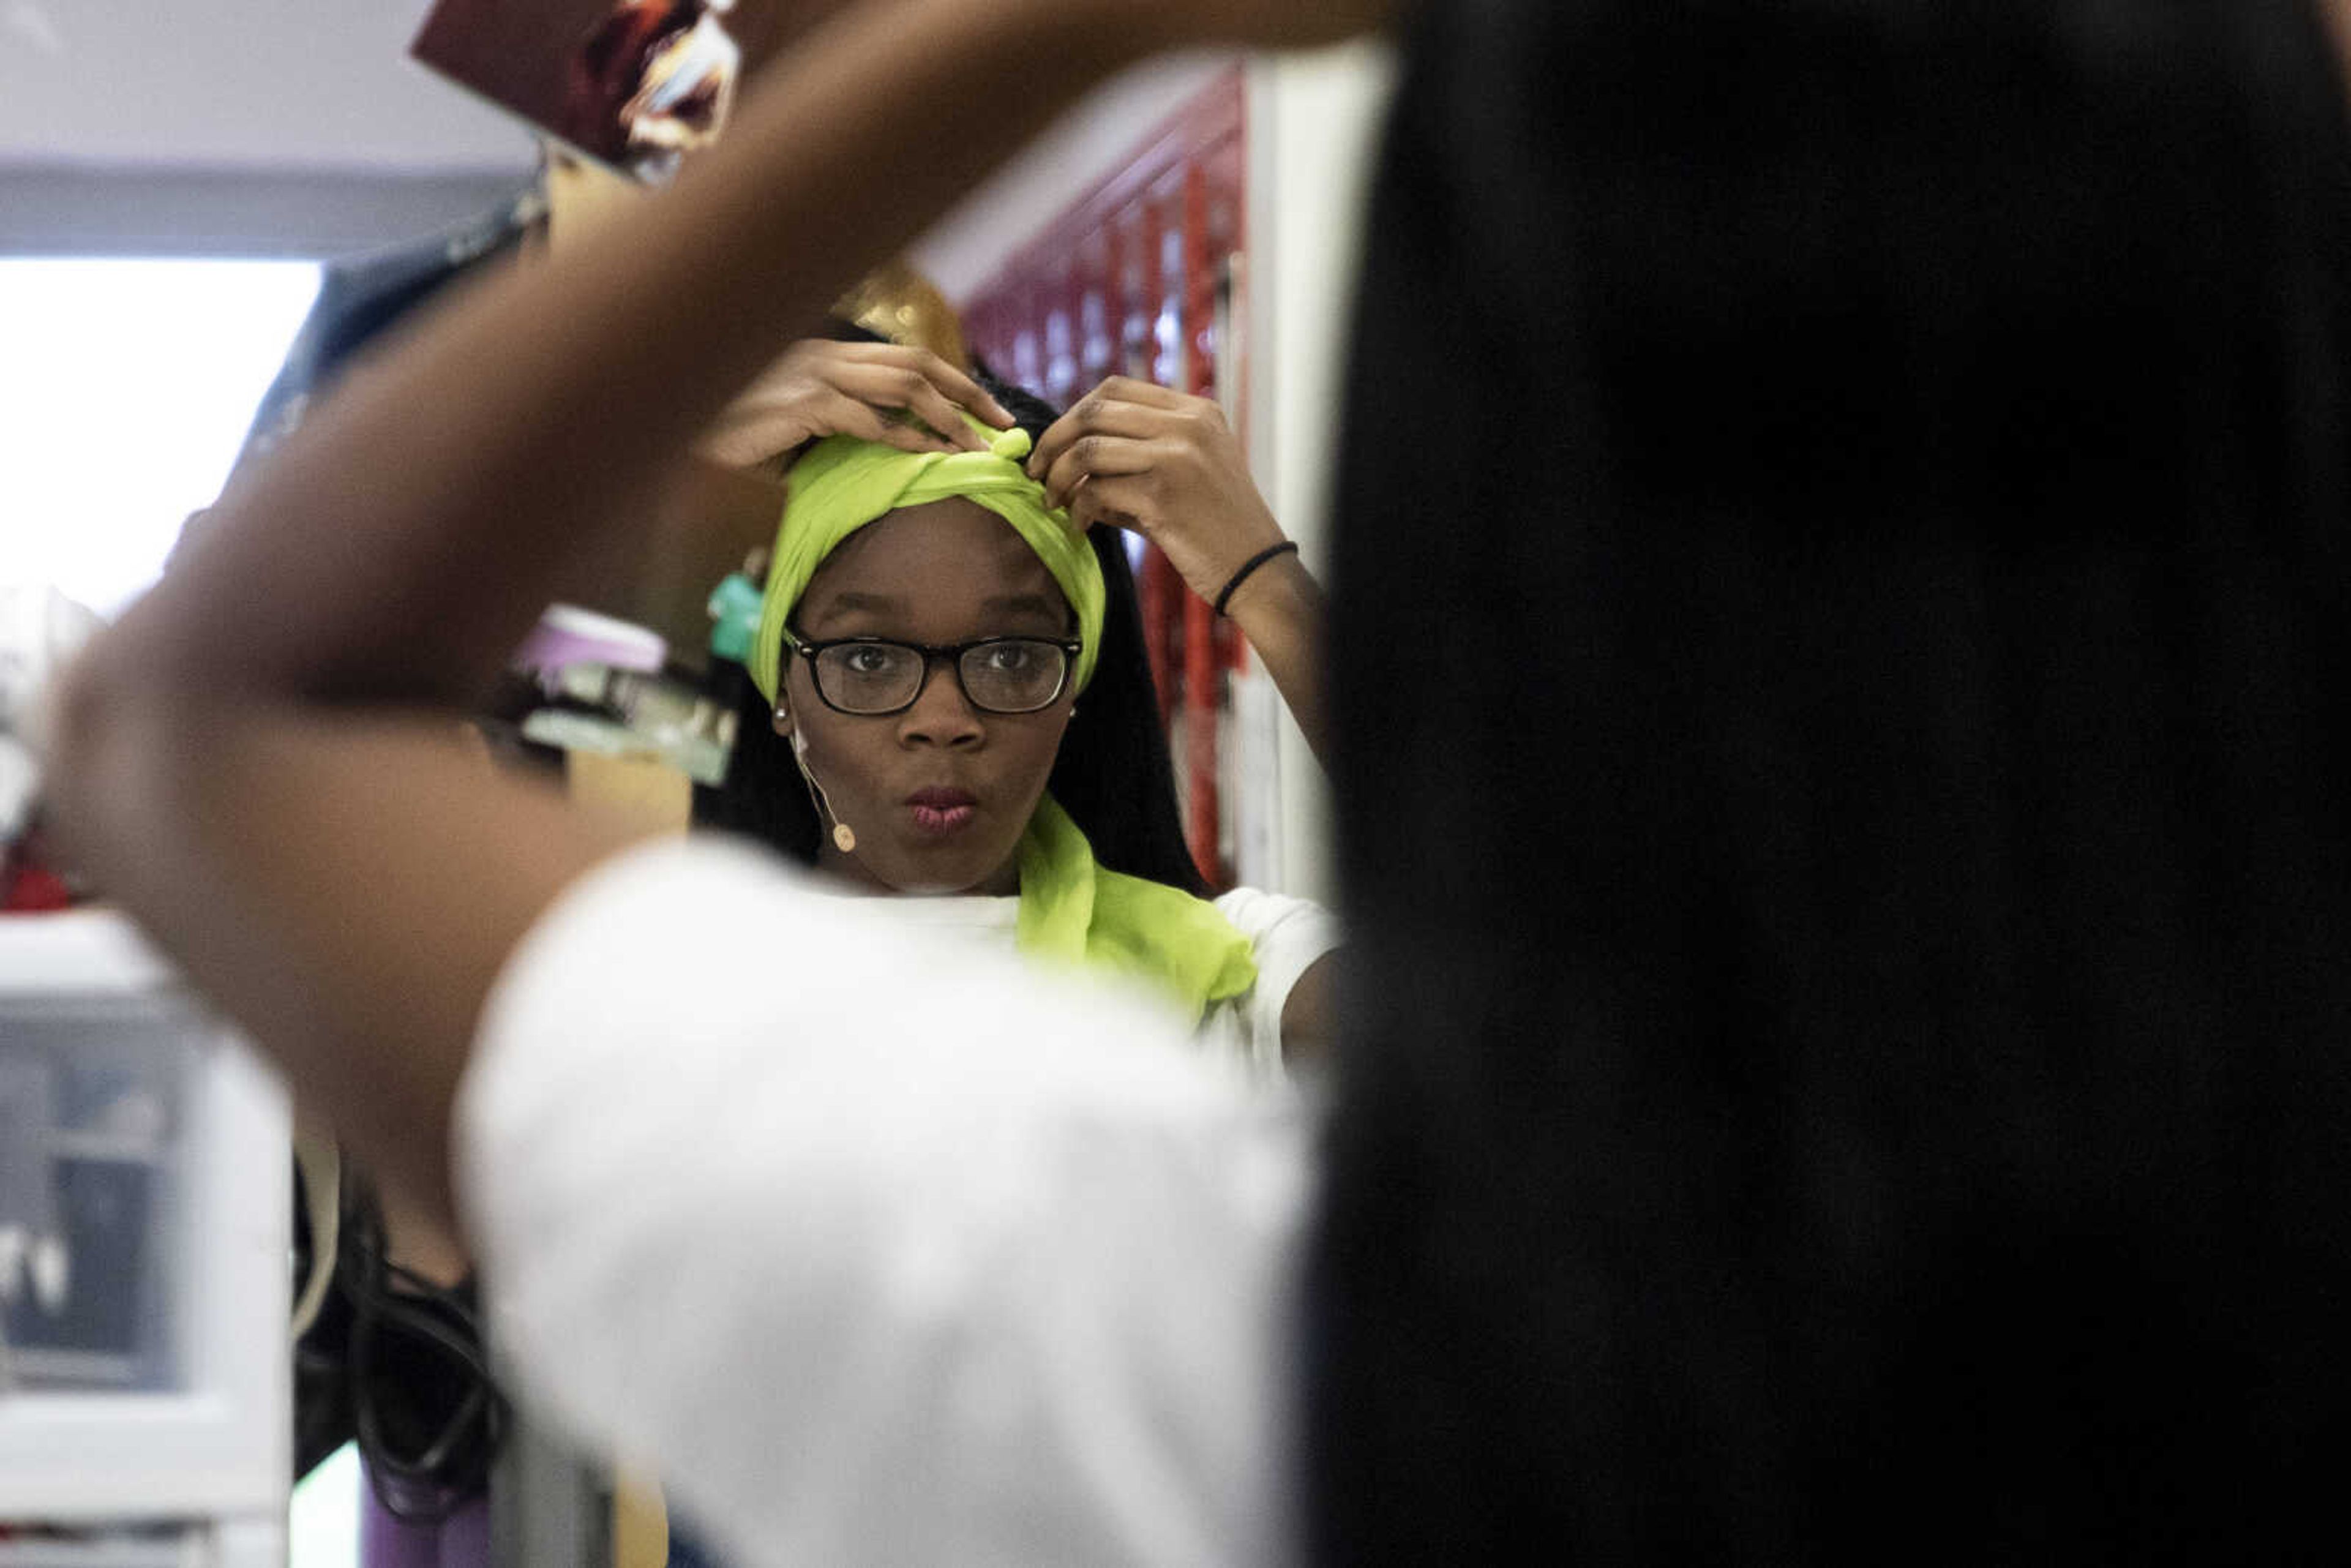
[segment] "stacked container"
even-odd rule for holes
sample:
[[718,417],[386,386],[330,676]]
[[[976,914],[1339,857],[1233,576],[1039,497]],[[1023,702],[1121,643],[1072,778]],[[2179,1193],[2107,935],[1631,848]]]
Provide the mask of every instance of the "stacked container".
[[0,919],[0,1568],[257,1567],[283,1563],[290,1463],[288,1311],[290,1176],[288,1107],[273,1081],[119,917],[101,911]]

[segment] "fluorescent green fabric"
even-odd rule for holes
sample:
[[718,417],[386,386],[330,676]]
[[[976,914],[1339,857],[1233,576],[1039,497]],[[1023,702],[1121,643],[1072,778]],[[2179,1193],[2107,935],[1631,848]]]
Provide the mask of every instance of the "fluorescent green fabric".
[[827,437],[796,465],[789,475],[789,498],[775,540],[764,609],[748,668],[761,693],[771,704],[776,699],[787,622],[820,563],[849,537],[893,511],[952,498],[965,498],[1003,517],[1040,556],[1076,613],[1082,646],[1073,671],[1075,689],[1082,693],[1095,668],[1105,603],[1101,568],[1089,543],[1071,528],[1066,512],[1048,507],[1044,491],[1021,466],[1032,448],[1025,431],[998,432],[974,423],[994,442],[987,453],[914,454],[846,436]]
[[[776,701],[788,621],[820,564],[843,540],[893,511],[956,497],[967,498],[1005,518],[1041,559],[1074,609],[1083,646],[1072,674],[1081,692],[1094,674],[1104,614],[1105,588],[1093,550],[1025,472],[1031,440],[1022,432],[999,433],[976,424],[994,444],[989,453],[914,454],[842,435],[823,440],[790,472],[790,497],[776,538],[766,595],[747,667],[767,701]],[[1249,942],[1212,904],[1176,888],[1102,868],[1077,822],[1049,795],[1041,798],[1019,845],[1020,899],[1018,946],[1031,956],[1125,973],[1157,989],[1196,1026],[1210,1004],[1243,995],[1254,986],[1257,973]]]
[[1213,904],[1165,884],[1110,871],[1099,864],[1082,831],[1050,795],[1041,799],[1019,847],[1021,892],[1018,935],[1019,947],[1029,954],[1126,973],[1156,986],[1196,1026],[1209,1004],[1247,994],[1258,978],[1250,944]]

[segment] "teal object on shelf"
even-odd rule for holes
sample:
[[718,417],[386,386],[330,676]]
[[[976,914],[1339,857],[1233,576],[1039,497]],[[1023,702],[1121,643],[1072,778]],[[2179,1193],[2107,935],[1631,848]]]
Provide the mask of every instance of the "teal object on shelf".
[[713,657],[739,664],[747,664],[761,618],[764,592],[743,573],[736,571],[723,580],[713,592],[706,607],[714,622],[709,646]]

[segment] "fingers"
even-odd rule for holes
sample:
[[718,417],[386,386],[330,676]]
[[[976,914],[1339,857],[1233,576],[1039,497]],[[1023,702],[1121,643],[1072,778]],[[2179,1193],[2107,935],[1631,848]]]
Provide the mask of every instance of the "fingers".
[[914,370],[897,366],[858,365],[838,367],[830,377],[831,388],[872,411],[905,411],[922,421],[941,441],[926,450],[967,451],[986,450],[987,444],[949,400]]
[[[797,342],[723,413],[701,445],[720,461],[743,466],[793,449],[812,437],[841,433],[915,454],[987,450],[988,440],[972,428],[960,408],[967,404],[981,416],[1010,423],[1009,416],[978,384],[927,350],[884,344],[847,344],[811,339]],[[889,416],[902,409],[922,423],[914,424]]]
[[934,454],[951,453],[969,449],[941,438],[924,426],[893,420],[881,419],[879,434],[869,435],[864,439],[913,454]]
[[1135,404],[1175,412],[1186,411],[1195,405],[1215,406],[1205,400],[1182,393],[1151,382],[1123,376],[1113,376],[1102,382],[1088,398],[1099,397],[1110,402]]
[[1028,472],[1032,478],[1043,480],[1072,447],[1084,441],[1106,438],[1150,439],[1164,433],[1168,416],[1165,412],[1136,404],[1106,400],[1098,392],[1081,401],[1045,432],[1028,462]]
[[1018,423],[1014,416],[974,378],[927,350],[908,350],[919,356],[915,369],[956,403],[998,428],[1010,429]]
[[[914,400],[934,401],[935,409],[960,408],[999,428],[1010,428],[1018,422],[978,382],[927,350],[892,344],[838,344],[840,367],[832,380],[846,389],[848,376],[856,375],[864,385],[877,389],[882,405],[914,409],[929,422],[933,418]],[[960,428],[964,422],[958,417],[952,423]]]
[[[1108,385],[1083,399],[1048,429],[1031,455],[1026,468],[1030,477],[1043,483],[1063,465],[1071,452],[1082,445],[1099,454],[1107,442],[1117,440],[1149,441],[1172,434],[1181,415],[1174,412],[1108,397]],[[1064,482],[1063,494],[1073,481]]]
[[[951,452],[967,449],[923,426],[896,420],[872,403],[845,392],[831,392],[816,413],[820,428],[828,434],[841,434],[911,453],[921,454]],[[968,429],[959,419],[955,423],[969,434]]]
[[1150,498],[1144,485],[1134,476],[1091,480],[1080,486],[1067,506],[1072,530],[1081,535],[1094,526],[1104,525],[1148,534],[1143,521],[1148,515]]
[[1222,412],[1211,400],[1181,394],[1148,382],[1120,377],[1108,380],[1074,405],[1045,433],[1029,464],[1030,477],[1043,479],[1071,445],[1090,436],[1122,436],[1135,439],[1171,438],[1193,442],[1206,448],[1228,438]]
[[1188,451],[1181,442],[1163,437],[1138,439],[1109,434],[1088,434],[1078,438],[1062,450],[1042,480],[1050,505],[1067,506],[1086,481],[1126,477],[1168,474],[1185,461]]
[[974,428],[961,407],[929,380],[920,380],[912,390],[907,408],[935,431],[950,438],[960,449],[983,452],[989,449],[989,440]]

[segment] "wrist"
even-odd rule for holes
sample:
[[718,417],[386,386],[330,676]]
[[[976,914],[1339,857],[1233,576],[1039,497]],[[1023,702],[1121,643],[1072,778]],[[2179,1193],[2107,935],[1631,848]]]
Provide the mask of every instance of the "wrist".
[[1295,541],[1281,539],[1238,564],[1218,591],[1221,601],[1211,599],[1223,614],[1249,631],[1249,623],[1270,613],[1281,613],[1284,606],[1296,602],[1301,591],[1314,591],[1314,580],[1301,561]]

